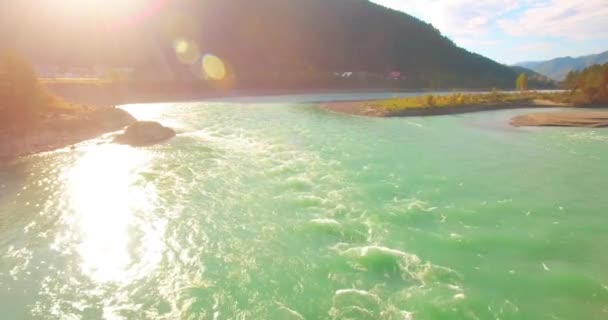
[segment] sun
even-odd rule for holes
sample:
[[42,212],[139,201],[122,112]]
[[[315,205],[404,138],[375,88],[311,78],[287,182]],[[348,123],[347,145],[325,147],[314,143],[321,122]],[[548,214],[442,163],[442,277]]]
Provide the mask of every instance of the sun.
[[68,0],[64,0],[60,1],[54,1],[56,9],[64,10],[71,13],[91,13],[95,12],[101,14],[108,12],[120,12],[129,11],[136,7],[138,2],[143,2],[138,0]]
[[104,23],[112,25],[121,24],[125,24],[129,25],[138,23],[143,20],[157,13],[164,7],[168,0],[53,0],[53,6],[56,11],[61,12],[73,19],[92,21],[101,21]]

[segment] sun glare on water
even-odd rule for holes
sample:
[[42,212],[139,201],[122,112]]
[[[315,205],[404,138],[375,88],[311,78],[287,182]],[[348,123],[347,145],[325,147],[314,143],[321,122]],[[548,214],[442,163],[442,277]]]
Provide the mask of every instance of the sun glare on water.
[[[70,223],[73,234],[66,237],[78,243],[75,248],[81,260],[80,266],[82,271],[94,280],[100,282],[127,282],[135,278],[146,275],[161,259],[163,222],[150,223],[150,217],[141,214],[149,214],[154,201],[155,189],[145,185],[137,185],[137,170],[145,166],[150,157],[145,151],[118,145],[107,145],[92,147],[78,162],[68,174],[68,200],[73,211]],[[145,218],[146,222],[140,221]]]

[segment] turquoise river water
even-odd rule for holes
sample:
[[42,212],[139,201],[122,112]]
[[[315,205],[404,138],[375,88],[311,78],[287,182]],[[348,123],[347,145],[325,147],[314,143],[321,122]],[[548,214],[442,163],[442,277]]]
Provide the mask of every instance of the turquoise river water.
[[531,110],[513,110],[422,118],[369,118],[337,114],[323,110],[310,101],[386,97],[391,94],[320,95],[222,99],[197,102],[124,106],[140,119],[157,120],[178,130],[178,136],[169,142],[143,149],[109,144],[103,138],[66,149],[28,157],[0,166],[0,319],[378,319],[411,320],[434,319],[608,319],[608,129],[511,128],[508,119]]

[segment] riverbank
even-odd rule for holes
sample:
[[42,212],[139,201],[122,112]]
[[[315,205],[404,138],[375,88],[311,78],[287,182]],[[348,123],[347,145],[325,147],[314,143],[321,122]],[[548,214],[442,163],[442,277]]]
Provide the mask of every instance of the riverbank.
[[462,88],[457,90],[452,88],[440,89],[420,88],[416,89],[394,88],[379,88],[321,89],[317,88],[297,89],[253,89],[219,90],[199,89],[186,86],[184,88],[158,85],[147,87],[135,87],[124,85],[102,85],[96,86],[88,84],[46,84],[50,91],[74,103],[91,106],[103,106],[146,103],[181,102],[223,98],[295,95],[332,94],[360,94],[373,93],[412,94],[445,94],[461,92],[477,93],[486,92],[491,89],[469,88],[471,89]]
[[[111,107],[77,107],[73,110],[57,113],[40,120],[26,129],[14,130],[0,129],[0,159],[14,158],[20,156],[59,149],[87,140],[92,139],[109,132],[119,131],[136,122],[135,118],[122,109]],[[322,107],[328,110],[341,113],[366,116],[383,117],[433,116],[496,110],[526,108],[539,108],[572,107],[572,105],[540,99],[525,101],[520,100],[500,103],[492,103],[464,104],[452,106],[421,106],[401,108],[392,107],[387,109],[387,105],[392,106],[394,99],[380,100],[342,101],[321,103]],[[443,96],[434,96],[434,103],[443,103],[451,97],[463,97],[469,99],[489,96],[490,94],[447,94]],[[428,100],[428,96],[418,96],[407,98],[397,98],[401,102]],[[599,125],[591,120],[587,119],[584,125],[588,126]],[[582,123],[575,120],[569,122],[560,118],[558,123]],[[604,116],[600,116],[598,121],[604,121]],[[526,125],[533,122],[528,121],[521,125]],[[541,119],[551,121],[546,116]],[[159,99],[154,102],[163,101]],[[508,96],[512,94],[502,94]],[[155,137],[153,132],[151,137]]]
[[[448,115],[497,110],[539,108],[564,108],[581,109],[574,105],[563,103],[558,103],[548,100],[537,99],[529,101],[517,102],[475,104],[448,106],[432,106],[395,109],[379,107],[386,102],[372,101],[353,101],[324,103],[320,107],[333,112],[362,116],[377,117],[410,117],[431,116]],[[526,114],[517,116],[510,121],[511,125],[516,127],[537,126],[572,127],[578,127],[599,128],[608,127],[608,111],[587,111],[573,112],[550,112]],[[593,108],[606,110],[606,106],[596,105]]]
[[239,97],[277,96],[290,95],[319,94],[332,94],[381,93],[385,92],[400,93],[431,92],[431,88],[427,90],[419,89],[372,88],[350,89],[296,89],[220,90],[197,89],[188,87],[182,88],[171,87],[167,88],[161,86],[148,88],[143,88],[115,85],[102,85],[98,86],[73,84],[47,84],[49,90],[65,99],[78,104],[93,106],[102,106],[147,103],[179,102],[196,101],[211,99]]
[[450,106],[420,107],[397,109],[391,109],[377,106],[377,101],[364,101],[332,102],[320,104],[322,108],[333,112],[363,116],[380,117],[397,117],[420,116],[434,116],[458,114],[485,111],[531,108],[539,108],[574,107],[571,104],[557,103],[547,100],[542,100],[538,99],[533,101],[481,104],[471,104]]
[[49,151],[66,147],[97,137],[103,134],[120,130],[136,122],[136,119],[127,112],[121,109],[112,107],[100,107],[77,111],[70,113],[58,114],[41,119],[35,123],[24,128],[3,128],[0,132],[0,160],[6,160],[26,155]]

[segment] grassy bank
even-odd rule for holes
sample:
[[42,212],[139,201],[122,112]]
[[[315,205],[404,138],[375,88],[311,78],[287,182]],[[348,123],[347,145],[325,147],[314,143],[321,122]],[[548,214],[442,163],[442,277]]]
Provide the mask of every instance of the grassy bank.
[[408,116],[428,116],[454,114],[494,110],[522,108],[555,107],[571,107],[578,106],[574,101],[577,93],[567,92],[531,92],[496,92],[469,94],[459,93],[440,95],[430,95],[411,97],[364,101],[333,102],[323,104],[322,107],[328,110],[340,113],[368,116],[381,117]]
[[478,106],[481,107],[486,106],[490,107],[498,105],[523,104],[529,104],[535,101],[543,101],[547,104],[565,105],[571,103],[570,93],[566,92],[557,92],[553,93],[543,92],[520,92],[514,93],[496,92],[473,94],[467,94],[459,93],[444,95],[429,95],[413,97],[397,98],[364,102],[365,107],[387,112],[399,112],[411,109],[446,108],[452,108]]

